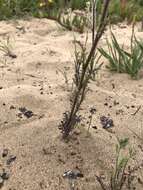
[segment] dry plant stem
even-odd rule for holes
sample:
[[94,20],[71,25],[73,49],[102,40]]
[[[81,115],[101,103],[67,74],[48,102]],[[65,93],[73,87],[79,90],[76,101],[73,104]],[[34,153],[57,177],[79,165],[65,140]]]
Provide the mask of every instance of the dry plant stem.
[[87,133],[88,131],[88,134],[92,123],[92,120],[93,116],[91,114],[88,127]]
[[98,0],[93,0],[92,3],[93,8],[92,9],[92,18],[93,16],[92,20],[93,18],[92,29],[92,44],[94,42],[95,34],[95,25],[96,15],[95,10],[96,12],[96,1]]
[[78,104],[79,97],[80,99],[80,94],[82,93],[81,97],[83,97],[87,86],[84,86],[83,82],[84,82],[86,72],[90,63],[91,59],[93,59],[95,52],[96,49],[99,41],[105,29],[106,25],[106,20],[107,12],[110,1],[111,0],[106,0],[104,4],[104,7],[100,22],[99,28],[98,29],[92,46],[86,61],[83,69],[82,72],[79,84],[75,93],[75,94],[72,107],[70,113],[69,118],[67,124],[67,128],[64,134],[63,133],[63,138],[69,137],[68,136],[71,130],[71,127],[74,127],[69,125],[71,124],[73,118],[77,115],[76,114],[80,108],[81,102],[82,104],[82,100],[81,98]]
[[102,190],[107,190],[107,187],[106,189],[105,185],[102,180],[101,177],[97,176],[96,177],[97,180],[101,186]]

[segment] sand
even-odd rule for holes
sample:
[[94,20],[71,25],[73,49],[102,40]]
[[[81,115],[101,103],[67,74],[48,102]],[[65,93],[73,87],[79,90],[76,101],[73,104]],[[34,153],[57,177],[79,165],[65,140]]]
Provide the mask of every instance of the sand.
[[[67,144],[61,139],[61,135],[58,126],[63,114],[69,107],[69,98],[70,92],[69,88],[65,82],[65,78],[63,72],[67,74],[69,86],[70,86],[72,79],[74,64],[74,58],[73,53],[74,49],[73,40],[74,34],[77,40],[84,41],[86,35],[66,31],[53,21],[45,19],[32,19],[27,20],[7,21],[0,22],[0,39],[3,43],[9,35],[13,53],[17,55],[17,59],[6,56],[4,52],[0,52],[0,103],[1,107],[0,112],[0,169],[5,168],[10,174],[9,179],[5,181],[2,187],[3,190],[64,190],[69,188],[67,180],[62,177],[63,173],[68,170],[79,169],[85,177],[78,180],[75,189],[82,190],[99,190],[101,189],[96,179],[96,175],[101,175],[109,179],[115,163],[115,157],[116,153],[115,146],[117,143],[117,137],[122,138],[126,137],[130,139],[130,147],[132,147],[136,154],[129,164],[132,167],[140,165],[143,161],[143,131],[142,127],[143,115],[143,80],[142,75],[139,80],[132,80],[128,74],[122,74],[112,73],[103,66],[97,77],[97,81],[90,84],[90,90],[86,99],[82,107],[81,113],[84,118],[83,122],[85,126],[80,126],[73,135]],[[121,25],[112,27],[121,44],[124,43],[125,47],[129,48],[129,41],[131,34],[131,27],[121,23]],[[99,119],[102,115],[111,117],[114,122],[114,126],[111,132],[103,129]],[[89,111],[92,106],[96,107],[97,111],[93,119],[93,124],[97,129],[90,128],[90,135],[87,136],[87,127],[86,122],[88,121]],[[134,186],[139,190],[143,190],[143,185],[137,182],[137,178],[143,179],[142,166],[135,174]],[[28,118],[21,112],[21,108],[25,108],[33,114]],[[11,154],[17,157],[8,167],[6,163]],[[110,34],[107,30],[105,34],[101,39],[100,46],[105,47],[105,37]],[[8,149],[8,155],[4,157],[1,156],[4,149]],[[137,36],[143,38],[143,32],[140,32],[136,29]],[[104,65],[108,64],[104,58]],[[88,46],[92,45],[89,39]],[[140,108],[137,113],[135,111]],[[140,140],[137,135],[141,138]]]

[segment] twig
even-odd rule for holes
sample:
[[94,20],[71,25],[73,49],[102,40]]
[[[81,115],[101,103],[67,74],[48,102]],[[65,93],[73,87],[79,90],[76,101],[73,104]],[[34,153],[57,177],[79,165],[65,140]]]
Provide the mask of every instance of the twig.
[[131,114],[131,115],[135,116],[140,110],[141,109],[141,105],[140,105],[135,112]]
[[96,176],[97,181],[98,181],[101,186],[102,190],[107,190],[101,178],[102,177]]

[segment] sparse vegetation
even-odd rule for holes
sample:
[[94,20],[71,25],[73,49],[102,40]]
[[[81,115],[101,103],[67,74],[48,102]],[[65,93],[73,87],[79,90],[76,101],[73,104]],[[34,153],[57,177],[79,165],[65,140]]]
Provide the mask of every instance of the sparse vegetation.
[[[143,88],[141,74],[143,77],[143,43],[142,34],[135,25],[137,21],[142,21],[143,28],[143,0],[19,0],[0,0],[0,53],[0,76],[1,80],[0,89],[0,102],[1,106],[0,115],[0,124],[1,128],[0,139],[1,147],[0,162],[0,188],[9,189],[18,189],[21,183],[21,189],[67,189],[67,184],[71,190],[78,189],[129,190],[143,190],[143,160],[142,156],[143,150],[143,136],[136,124],[142,120],[143,108],[142,98]],[[121,139],[117,138],[116,153],[114,150],[114,139],[119,135]],[[109,69],[105,69],[102,58],[106,58],[105,66]],[[12,180],[8,181],[10,176],[15,171]],[[114,73],[125,73],[129,75],[113,74]],[[127,22],[111,25],[121,21]],[[124,135],[130,137],[122,139]],[[13,168],[14,161],[17,165]],[[14,39],[15,47],[13,43],[12,39]],[[98,72],[102,74],[97,76]],[[13,150],[14,154],[9,150]]]
[[108,48],[108,52],[102,48],[99,48],[99,50],[102,56],[104,56],[109,62],[109,66],[106,67],[108,68],[112,71],[120,73],[128,73],[132,78],[137,79],[139,74],[139,72],[143,66],[143,43],[141,40],[137,40],[134,33],[134,28],[133,31],[130,42],[131,43],[129,52],[124,49],[124,45],[120,46],[115,36],[111,30],[111,43],[107,38],[106,43]]
[[88,21],[86,17],[86,14],[81,15],[75,14],[74,14],[71,12],[70,12],[66,15],[61,15],[59,18],[59,22],[62,26],[71,31],[76,31],[80,33],[82,33],[86,30],[85,29],[87,26]]
[[66,138],[67,138],[76,125],[76,124],[79,120],[78,112],[80,109],[81,105],[83,102],[88,89],[88,85],[91,80],[94,80],[97,72],[100,69],[101,65],[97,65],[100,58],[97,53],[96,51],[98,43],[105,29],[106,23],[106,19],[108,8],[110,1],[111,0],[106,0],[104,6],[103,12],[101,17],[100,24],[97,30],[97,32],[94,39],[92,43],[92,47],[88,53],[86,43],[83,45],[79,43],[80,50],[79,52],[76,48],[75,51],[75,75],[73,80],[74,84],[74,88],[73,93],[71,99],[71,109],[64,114],[64,117],[59,126],[59,128],[62,132],[64,140]]
[[[128,155],[123,156],[124,149],[127,147],[129,139],[127,138],[123,139],[118,139],[118,144],[116,146],[116,156],[115,167],[111,175],[110,182],[106,185],[100,176],[97,176],[97,180],[99,183],[102,189],[103,190],[121,190],[126,186],[127,189],[131,189],[132,183],[133,181],[131,180],[128,185],[127,187],[127,182],[128,182],[132,174],[133,173],[129,173],[129,175],[126,174],[127,170],[127,167],[130,160],[133,156],[133,152],[130,148]],[[128,188],[129,187],[131,188]]]
[[13,57],[11,58],[16,58],[17,57],[16,54],[13,53],[13,48],[12,44],[10,40],[10,37],[8,36],[5,41],[0,42],[0,51],[4,52],[6,56]]
[[[47,1],[49,0],[11,0],[9,1],[5,0],[1,0],[0,3],[0,19],[2,20],[4,19],[15,18],[20,16],[31,15],[38,17],[48,17],[48,18],[52,17],[57,18],[57,17],[63,8],[66,9],[72,8],[70,9],[75,10],[77,9],[80,10],[85,10],[88,2],[91,2],[87,0],[58,0]],[[112,0],[109,9],[109,17],[111,22],[114,23],[122,21],[127,18],[128,22],[132,22],[132,21],[135,15],[137,19],[137,21],[141,21],[143,17],[143,5],[142,1],[138,0],[128,0],[125,5],[122,6],[121,1],[119,0]],[[103,1],[103,0],[101,1],[97,1],[97,12],[100,16],[102,7]]]

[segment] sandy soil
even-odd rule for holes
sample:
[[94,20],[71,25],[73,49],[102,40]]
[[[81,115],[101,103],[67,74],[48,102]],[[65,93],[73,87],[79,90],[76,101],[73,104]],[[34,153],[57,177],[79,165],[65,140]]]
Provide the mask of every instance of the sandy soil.
[[[84,178],[78,180],[76,189],[81,190],[101,190],[95,175],[100,174],[108,179],[115,164],[115,146],[117,142],[116,136],[121,138],[130,137],[130,145],[136,153],[134,158],[130,163],[131,167],[140,165],[143,161],[143,148],[141,139],[137,138],[134,132],[143,139],[142,123],[143,119],[143,78],[137,81],[131,80],[129,76],[125,74],[114,74],[109,72],[104,66],[97,77],[97,81],[90,85],[90,91],[82,108],[81,112],[84,119],[84,125],[88,121],[90,107],[95,106],[97,110],[93,123],[98,129],[90,128],[90,136],[87,137],[87,125],[78,128],[73,135],[69,143],[63,142],[59,131],[57,127],[62,117],[62,113],[68,109],[69,105],[69,90],[65,83],[65,79],[61,71],[67,72],[70,85],[72,79],[73,69],[73,33],[64,30],[54,22],[46,19],[31,19],[27,21],[18,20],[20,21],[0,22],[0,39],[3,43],[9,35],[10,37],[10,42],[13,47],[13,52],[17,55],[17,59],[6,56],[0,51],[0,103],[1,107],[0,112],[0,169],[5,169],[10,175],[9,179],[4,181],[3,190],[63,190],[68,189],[68,183],[62,176],[65,171],[72,169],[80,170],[84,174]],[[121,43],[128,47],[131,34],[131,27],[123,25],[113,27],[114,32]],[[113,118],[114,126],[111,132],[103,129],[100,122],[100,117],[104,115]],[[143,190],[143,184],[137,182],[137,178],[143,179],[142,167],[135,173],[134,187],[138,190]],[[85,41],[85,34],[75,34],[77,40]],[[109,34],[107,30],[100,43],[101,47],[105,45],[105,36]],[[6,164],[11,154],[17,158],[13,159],[10,164]],[[25,116],[21,108],[25,108],[31,115]],[[138,37],[143,37],[143,33],[136,29]],[[3,155],[4,149],[8,149],[8,154]],[[139,106],[139,111],[134,115]]]

